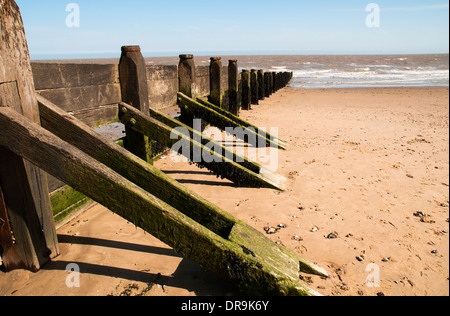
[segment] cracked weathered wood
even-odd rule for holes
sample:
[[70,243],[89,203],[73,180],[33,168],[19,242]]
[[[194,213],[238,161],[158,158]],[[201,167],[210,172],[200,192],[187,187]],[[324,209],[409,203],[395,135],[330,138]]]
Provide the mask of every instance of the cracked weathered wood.
[[[32,164],[17,155],[5,147],[0,146],[0,184],[3,192],[5,205],[15,240],[13,245],[3,250],[2,259],[7,271],[15,269],[25,269],[36,271],[59,253],[57,237],[49,197],[47,177],[44,173]],[[5,106],[33,122],[39,122],[39,115],[27,43],[19,8],[13,0],[0,0],[0,106]],[[6,133],[5,129],[2,125],[2,133]]]
[[[149,99],[147,77],[147,73],[144,59],[139,46],[124,46],[122,49],[122,53],[119,65],[119,72],[122,97],[122,101],[145,113],[148,113],[149,107]],[[136,132],[132,129],[126,128],[126,137],[124,140],[124,147],[142,159],[150,163],[153,157],[150,142],[148,137]]]
[[38,101],[41,114],[42,126],[63,140],[76,147],[147,191],[192,218],[206,227],[223,235],[222,229],[226,230],[227,214],[214,205],[183,186],[159,170],[115,143],[105,138],[74,117],[42,97],[38,96]]
[[194,261],[223,278],[232,281],[245,293],[255,295],[321,295],[302,284],[299,279],[299,272],[316,274],[328,278],[327,272],[302,258],[293,252],[274,243],[252,228],[237,219],[229,218],[226,224],[231,229],[229,233],[222,236],[216,231],[210,230],[161,200],[152,195],[86,154],[8,108],[0,108],[0,124],[6,132],[0,134],[0,145],[7,147],[18,155],[25,158],[57,178],[90,197],[120,216],[146,231],[173,248],[177,252]]

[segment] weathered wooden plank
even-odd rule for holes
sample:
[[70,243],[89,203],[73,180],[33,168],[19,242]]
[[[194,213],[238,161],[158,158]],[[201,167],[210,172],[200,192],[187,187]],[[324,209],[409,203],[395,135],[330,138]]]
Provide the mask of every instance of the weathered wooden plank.
[[[7,271],[18,268],[35,271],[59,253],[56,231],[51,211],[46,176],[37,167],[5,148],[0,146],[0,184],[2,188],[8,216],[14,231],[15,243],[11,248],[3,249],[2,259]],[[31,68],[28,48],[22,20],[18,6],[13,0],[0,0],[0,105],[10,107],[10,111],[14,111],[32,122],[39,122],[39,113],[35,96],[35,90]],[[2,125],[2,133],[6,132]]]
[[2,189],[0,186],[0,249],[0,257],[2,251],[3,253],[3,249],[8,249],[14,246],[14,241],[11,229],[10,224],[9,218],[7,214],[6,206],[3,195]]
[[261,133],[265,133],[267,139],[276,145],[281,149],[286,150],[287,144],[283,141],[278,138],[273,136],[269,133],[260,129],[259,127],[248,122],[229,112],[216,106],[208,101],[199,98],[198,97],[196,101],[207,107],[213,110],[235,122],[237,124],[244,128],[250,128],[254,130],[257,134]]
[[172,247],[179,253],[196,262],[225,279],[230,280],[236,284],[246,293],[256,295],[320,295],[299,282],[299,271],[311,271],[322,276],[329,276],[326,272],[296,255],[296,254],[273,243],[258,243],[266,237],[238,220],[231,221],[232,229],[229,236],[220,236],[214,231],[209,230],[195,221],[119,175],[94,159],[40,127],[7,108],[0,108],[0,125],[5,127],[7,132],[0,135],[0,146],[4,146],[30,161],[74,188],[90,197]]
[[179,89],[178,70],[178,66],[174,65],[146,65],[150,107],[156,109],[161,109],[173,106],[177,103],[177,93]]
[[[277,139],[271,139],[266,133],[258,134],[254,128],[244,127],[235,120],[221,114],[217,111],[215,105],[206,106],[188,97],[181,93],[178,93],[179,106],[189,112],[194,116],[199,118],[222,130],[229,128],[241,128],[246,131],[246,135],[253,136],[252,138],[258,142],[258,144],[251,144],[255,146],[258,145],[273,146],[281,149],[286,149]],[[244,139],[243,135],[235,135]],[[264,144],[260,144],[262,140]],[[230,112],[229,115],[233,115]]]
[[67,112],[75,112],[97,107],[103,105],[113,104],[122,101],[120,88],[120,84],[108,84],[104,85],[99,85],[79,87],[44,90],[39,90],[38,93],[45,98],[58,105]]
[[36,90],[51,90],[63,88],[63,89],[80,87],[119,84],[118,69],[118,64],[79,64],[57,63],[51,63],[43,62],[37,63],[35,62],[31,64],[32,68],[34,81]]
[[148,81],[149,93],[149,97],[150,107],[154,109],[162,109],[170,107],[175,106],[177,102],[178,84],[178,80],[173,80],[168,81]]
[[[172,149],[175,144],[180,144],[182,148],[187,148],[190,150],[182,150],[180,153],[190,160],[207,169],[213,172],[218,176],[228,179],[238,185],[244,187],[269,188],[282,191],[283,189],[280,184],[268,177],[256,173],[235,162],[228,157],[223,156],[212,147],[205,146],[193,139],[188,135],[184,135],[164,124],[136,110],[124,103],[120,103],[119,117],[122,123],[145,135],[151,135],[152,139]],[[205,156],[205,152],[210,155],[210,161],[206,161]],[[172,134],[178,136],[177,140],[172,138]]]
[[[207,97],[210,93],[210,81],[209,66],[197,66],[196,69],[196,76],[194,79],[195,84],[196,88],[196,92],[194,96],[203,97]],[[191,95],[189,95],[180,90],[180,91],[189,96]]]
[[87,125],[92,128],[96,128],[107,124],[113,121],[118,120],[118,110],[117,103],[113,104],[105,105],[93,108],[89,108],[77,111],[71,112],[74,116]]
[[186,188],[156,168],[142,160],[120,146],[98,134],[71,115],[65,112],[49,101],[38,96],[38,101],[41,114],[42,126],[57,136],[81,150],[155,196],[168,203],[206,227],[217,232],[221,235],[229,233],[230,228],[225,226],[229,220],[224,212],[214,205]]

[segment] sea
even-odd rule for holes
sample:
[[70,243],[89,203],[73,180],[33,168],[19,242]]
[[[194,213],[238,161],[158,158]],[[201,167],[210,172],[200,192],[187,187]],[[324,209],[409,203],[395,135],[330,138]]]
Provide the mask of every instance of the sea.
[[[353,88],[388,87],[413,87],[436,86],[449,87],[449,54],[426,54],[424,55],[247,55],[221,56],[223,65],[227,65],[229,59],[237,59],[240,69],[262,69],[266,71],[284,71],[293,72],[294,76],[290,84],[290,88],[301,89]],[[146,63],[158,65],[177,65],[179,60],[177,53],[172,56],[164,57],[146,57]],[[73,57],[65,62],[102,63],[118,63],[118,58],[89,58],[85,57],[76,59]],[[210,64],[210,59],[213,55],[207,56],[195,56],[195,63],[200,66],[206,66]],[[144,56],[154,56],[143,52]]]
[[[304,89],[349,88],[397,87],[449,86],[449,54],[429,54],[427,55],[271,55],[241,56],[222,56],[222,64],[227,65],[229,59],[237,59],[240,69],[262,69],[266,71],[284,71],[293,72],[293,79],[290,84],[291,88]],[[170,58],[148,58],[148,62],[157,64],[170,62]],[[206,57],[196,57],[196,65],[208,65],[210,59]]]

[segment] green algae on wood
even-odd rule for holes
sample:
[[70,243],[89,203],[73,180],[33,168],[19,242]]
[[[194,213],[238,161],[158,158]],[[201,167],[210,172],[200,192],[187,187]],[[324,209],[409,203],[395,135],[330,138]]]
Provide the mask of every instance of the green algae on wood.
[[285,150],[285,145],[277,140],[278,139],[268,137],[266,133],[249,125],[248,126],[244,126],[238,123],[236,119],[227,117],[231,115],[228,111],[226,115],[220,113],[214,105],[206,106],[197,101],[192,99],[181,93],[178,93],[179,106],[186,112],[189,112],[192,116],[200,118],[214,126],[215,126],[222,130],[226,130],[228,128],[241,128],[244,133],[237,133],[237,137],[245,138],[245,136],[249,136],[258,141],[258,146],[264,145],[268,147],[274,147]]
[[[144,135],[150,135],[153,139],[166,146],[172,149],[175,145],[181,147],[180,153],[193,162],[213,172],[218,176],[228,179],[237,185],[244,187],[267,188],[283,191],[283,184],[282,177],[268,177],[269,173],[265,174],[258,174],[237,163],[228,157],[224,156],[216,151],[214,146],[210,147],[204,145],[190,137],[188,129],[184,135],[179,131],[168,126],[155,119],[145,115],[141,112],[124,103],[120,103],[120,118],[123,124],[132,128]],[[210,156],[207,162],[204,156],[205,152]]]
[[[244,293],[252,295],[300,295],[309,296],[320,294],[300,283],[298,274],[303,266],[308,264],[296,255],[269,241],[262,235],[244,223],[229,216],[232,226],[228,235],[221,236],[126,179],[88,155],[57,137],[36,124],[30,122],[20,115],[6,108],[0,108],[0,123],[6,131],[0,134],[0,145],[8,148],[50,174],[90,197],[115,213],[151,234],[174,249],[174,250],[220,276],[235,283]],[[327,273],[311,264],[308,269],[317,274],[326,277]],[[300,266],[296,270],[297,261]]]
[[44,98],[38,95],[38,101],[43,127],[62,139],[104,164],[132,182],[164,201],[171,204],[179,210],[220,235],[227,235],[231,229],[230,218],[227,214],[214,205],[183,186],[156,168],[134,155],[117,144],[96,133],[86,125]]
[[196,98],[197,102],[211,109],[228,118],[244,128],[249,128],[254,129],[257,134],[264,133],[266,138],[276,145],[281,149],[286,150],[287,143],[277,137],[273,136],[269,133],[260,129],[260,128],[255,125],[248,122],[229,112],[220,108],[209,102],[200,98]]

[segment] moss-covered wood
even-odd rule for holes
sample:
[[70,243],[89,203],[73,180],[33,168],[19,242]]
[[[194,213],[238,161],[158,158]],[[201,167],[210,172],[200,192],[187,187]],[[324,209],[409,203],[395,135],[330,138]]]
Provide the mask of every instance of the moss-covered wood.
[[[6,132],[0,134],[0,145],[8,148],[20,156],[30,161],[50,174],[83,193],[172,247],[176,251],[220,276],[233,282],[246,294],[259,295],[318,295],[318,293],[303,285],[299,280],[298,273],[306,263],[299,257],[268,241],[261,235],[245,224],[235,219],[231,219],[232,228],[227,236],[220,236],[214,231],[208,229],[171,206],[152,195],[86,154],[62,140],[36,124],[30,122],[20,115],[6,108],[0,108],[0,123]],[[309,268],[319,275],[328,276],[325,272],[311,264]]]
[[278,138],[273,136],[266,131],[262,131],[259,127],[246,121],[231,113],[225,110],[220,108],[209,102],[200,98],[195,99],[203,105],[211,109],[228,118],[244,128],[249,128],[254,129],[257,134],[261,133],[265,133],[267,139],[276,145],[281,149],[286,150],[287,144],[282,140]]
[[262,166],[255,162],[248,159],[247,157],[239,155],[235,152],[225,147],[213,140],[203,135],[203,134],[187,125],[165,114],[155,110],[150,109],[150,116],[163,123],[171,128],[175,128],[179,127],[184,128],[190,132],[190,138],[195,139],[201,139],[201,143],[204,145],[210,144],[214,144],[214,148],[222,150],[219,153],[223,156],[228,157],[232,157],[232,160],[246,168],[256,173],[260,173]]
[[[229,116],[233,116],[228,111],[226,115],[222,114],[224,110],[219,112],[215,106],[211,104],[208,106],[203,105],[198,101],[192,99],[181,93],[178,93],[179,106],[192,115],[201,119],[222,130],[229,128],[240,128],[247,132],[242,135],[235,135],[244,138],[244,134],[252,136],[256,140],[258,140],[258,146],[264,145],[269,147],[271,146],[285,150],[286,148],[283,143],[272,137],[272,139],[265,133],[258,134],[261,130],[250,125],[246,126],[241,125],[235,118],[231,119]],[[262,139],[263,144],[262,145],[260,139]]]
[[41,114],[42,126],[60,138],[81,150],[155,196],[176,208],[188,216],[220,235],[227,235],[231,229],[230,219],[228,215],[213,204],[187,189],[176,181],[168,176],[158,169],[147,163],[115,143],[103,137],[75,118],[42,97],[37,97]]
[[[123,124],[145,135],[147,135],[158,142],[170,148],[172,148],[177,143],[190,150],[179,152],[184,156],[197,164],[213,172],[218,176],[228,179],[239,186],[245,187],[268,188],[279,190],[283,190],[280,182],[274,181],[268,177],[256,173],[248,169],[215,151],[213,146],[212,148],[205,146],[186,135],[180,134],[168,126],[157,120],[143,114],[143,113],[124,103],[120,103],[120,118]],[[204,152],[209,153],[213,162],[209,162],[204,159]],[[177,139],[171,139],[172,132],[179,136]]]

